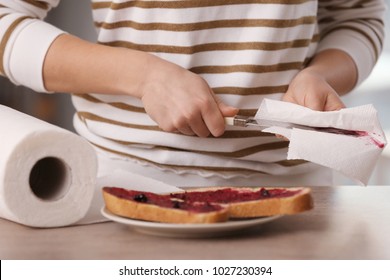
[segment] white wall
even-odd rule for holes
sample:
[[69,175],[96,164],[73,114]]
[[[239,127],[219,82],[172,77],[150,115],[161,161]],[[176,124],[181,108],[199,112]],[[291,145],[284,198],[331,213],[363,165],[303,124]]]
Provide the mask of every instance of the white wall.
[[[36,93],[29,89],[22,86],[16,86],[12,84],[4,77],[0,77],[0,103],[24,112],[33,116],[47,121],[73,131],[72,121],[74,110],[68,94],[50,94]],[[90,4],[90,0],[62,0],[57,8],[50,11],[46,20],[56,26],[70,33],[90,41],[96,41],[96,33],[93,25]]]

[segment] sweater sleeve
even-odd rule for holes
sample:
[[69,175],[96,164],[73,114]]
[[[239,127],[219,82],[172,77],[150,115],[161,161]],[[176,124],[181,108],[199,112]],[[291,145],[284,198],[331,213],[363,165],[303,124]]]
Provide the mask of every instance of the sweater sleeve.
[[384,34],[384,19],[386,6],[384,0],[368,0],[364,1],[358,0],[319,0],[318,18],[320,31],[320,40],[317,52],[329,49],[339,49],[344,51],[350,55],[355,62],[358,72],[358,80],[357,85],[367,78],[375,64],[383,48]]
[[17,85],[23,85],[39,92],[47,92],[44,86],[43,77],[43,65],[46,54],[51,44],[63,31],[43,21],[43,19],[51,8],[57,6],[60,0],[45,0],[41,1],[31,0],[0,0],[0,74],[6,77]]

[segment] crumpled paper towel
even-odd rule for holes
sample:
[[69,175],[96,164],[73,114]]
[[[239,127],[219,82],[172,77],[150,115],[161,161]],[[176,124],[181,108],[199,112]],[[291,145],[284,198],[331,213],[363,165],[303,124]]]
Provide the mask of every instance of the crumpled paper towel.
[[[264,99],[259,108],[255,117],[258,123],[269,127],[261,131],[282,135],[290,140],[288,151],[287,159],[301,159],[316,163],[333,169],[362,184],[367,185],[369,179],[383,149],[387,143],[385,136],[378,119],[376,110],[372,104],[355,107],[342,109],[338,111],[329,111],[325,112],[312,110],[308,108],[292,103],[268,99]],[[344,129],[354,131],[350,134],[341,134],[334,131],[325,129],[322,131],[316,128],[333,128]],[[299,128],[299,125],[309,126],[314,129]],[[279,125],[271,125],[277,121]]]

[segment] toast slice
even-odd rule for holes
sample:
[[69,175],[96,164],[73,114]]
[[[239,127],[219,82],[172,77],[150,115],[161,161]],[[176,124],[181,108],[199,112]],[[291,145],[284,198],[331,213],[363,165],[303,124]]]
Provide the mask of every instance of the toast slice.
[[256,188],[218,187],[216,188],[209,188],[195,189],[180,193],[172,193],[170,197],[191,202],[194,201],[206,201],[211,203],[215,203],[229,206],[229,218],[247,218],[264,216],[283,215],[290,215],[313,209],[313,202],[310,188],[299,187],[297,188],[264,188],[266,187]]
[[161,195],[149,192],[143,192],[114,187],[103,187],[103,196],[105,203],[107,209],[116,215],[134,219],[167,223],[214,223],[227,221],[229,217],[228,207],[223,205],[205,202],[189,202],[171,198],[170,195]]
[[313,208],[313,202],[310,188],[267,188],[221,187],[205,188],[188,190],[184,192],[165,194],[160,194],[131,190],[115,187],[103,187],[103,195],[107,209],[117,215],[134,219],[158,222],[171,223],[210,223],[223,222],[229,219],[263,217],[263,216],[286,215],[296,214]]

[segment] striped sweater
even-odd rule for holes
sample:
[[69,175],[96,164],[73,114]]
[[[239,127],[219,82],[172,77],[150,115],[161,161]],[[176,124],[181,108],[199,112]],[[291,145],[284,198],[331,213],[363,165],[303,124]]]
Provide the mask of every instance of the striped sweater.
[[[294,75],[319,51],[335,48],[343,50],[351,55],[357,66],[359,83],[368,76],[381,51],[384,34],[383,21],[384,2],[374,0],[334,1],[290,0],[117,0],[112,1],[94,0],[92,6],[99,44],[128,48],[148,52],[179,65],[203,77],[222,101],[240,109],[240,114],[254,115],[263,98],[281,99]],[[171,169],[177,172],[193,172],[206,176],[210,172],[226,176],[235,176],[254,173],[276,175],[298,174],[312,170],[315,165],[301,161],[286,161],[287,142],[256,130],[229,127],[221,137],[200,138],[161,131],[153,120],[146,114],[141,101],[129,96],[117,96],[89,93],[73,95],[72,99],[77,112],[74,121],[76,130],[98,148],[107,152],[114,157],[129,159],[163,169]],[[22,84],[35,90],[45,92],[42,76],[42,67],[45,55],[52,42],[62,31],[41,21],[49,10],[58,5],[59,0],[0,0],[0,72],[16,84]]]

